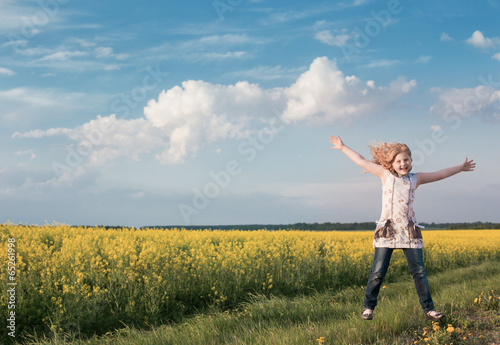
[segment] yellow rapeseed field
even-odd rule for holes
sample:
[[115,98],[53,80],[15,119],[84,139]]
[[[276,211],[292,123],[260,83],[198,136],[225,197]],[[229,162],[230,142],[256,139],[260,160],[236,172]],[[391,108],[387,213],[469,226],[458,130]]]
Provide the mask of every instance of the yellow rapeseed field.
[[[154,324],[161,321],[174,320],[180,316],[210,306],[232,307],[247,299],[252,294],[281,294],[290,296],[322,289],[334,289],[365,284],[373,255],[372,232],[313,232],[288,230],[276,231],[225,231],[172,229],[168,230],[150,229],[143,230],[129,229],[108,230],[97,227],[74,227],[62,225],[30,226],[5,224],[0,226],[0,241],[5,262],[0,274],[1,285],[0,308],[6,310],[9,298],[6,291],[9,274],[7,267],[9,243],[15,244],[16,304],[17,328],[29,332],[46,332],[57,329],[77,333],[99,333],[120,326],[124,323],[138,325]],[[500,230],[463,230],[459,231],[424,231],[424,239],[426,246],[424,257],[429,272],[465,266],[487,259],[500,259]],[[408,274],[404,257],[399,250],[393,258],[387,281],[403,273]]]

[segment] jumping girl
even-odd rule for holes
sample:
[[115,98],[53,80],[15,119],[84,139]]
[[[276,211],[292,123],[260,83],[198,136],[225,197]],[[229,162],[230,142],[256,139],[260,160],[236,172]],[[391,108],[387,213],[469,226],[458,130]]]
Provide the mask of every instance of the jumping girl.
[[358,165],[381,179],[382,185],[382,213],[375,230],[373,244],[375,251],[373,262],[366,289],[362,316],[363,320],[371,320],[383,279],[387,271],[392,253],[394,249],[403,249],[408,265],[413,277],[420,304],[427,319],[436,321],[444,317],[443,313],[435,311],[429,288],[426,271],[424,265],[422,250],[424,246],[420,226],[416,220],[413,205],[416,188],[420,185],[440,180],[451,176],[463,171],[473,171],[475,167],[474,161],[466,159],[462,164],[435,172],[425,173],[410,173],[412,166],[411,152],[405,144],[399,143],[381,143],[370,147],[373,160],[369,161],[362,156],[345,145],[339,137],[330,136],[330,141],[333,145],[332,149],[338,149]]

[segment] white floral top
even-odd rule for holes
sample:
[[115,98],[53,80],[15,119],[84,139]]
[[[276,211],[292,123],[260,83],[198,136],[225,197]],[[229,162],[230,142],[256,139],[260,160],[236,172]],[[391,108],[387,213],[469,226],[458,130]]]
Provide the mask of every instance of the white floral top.
[[411,173],[406,176],[396,177],[387,170],[387,178],[382,188],[383,192],[382,197],[382,210],[380,219],[377,222],[373,243],[374,247],[397,248],[424,248],[422,236],[419,225],[415,218],[415,214],[413,208],[413,204],[417,182],[417,177],[415,173]]

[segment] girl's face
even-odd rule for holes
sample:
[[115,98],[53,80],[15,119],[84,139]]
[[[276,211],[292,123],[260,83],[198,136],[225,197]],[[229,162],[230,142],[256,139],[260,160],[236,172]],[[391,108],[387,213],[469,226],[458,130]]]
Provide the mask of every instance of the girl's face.
[[404,176],[408,174],[411,171],[412,167],[412,161],[410,155],[406,152],[402,152],[395,156],[392,166],[395,172],[400,176]]

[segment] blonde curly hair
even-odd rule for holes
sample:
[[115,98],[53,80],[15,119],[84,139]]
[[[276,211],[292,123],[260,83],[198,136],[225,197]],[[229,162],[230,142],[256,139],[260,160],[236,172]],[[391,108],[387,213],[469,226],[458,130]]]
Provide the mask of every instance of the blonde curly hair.
[[397,174],[393,167],[393,163],[396,156],[401,153],[405,152],[411,157],[411,152],[407,145],[402,143],[397,143],[377,142],[373,145],[370,145],[371,152],[372,156],[372,161],[378,164],[382,165],[382,167],[390,171],[392,174],[397,176]]

